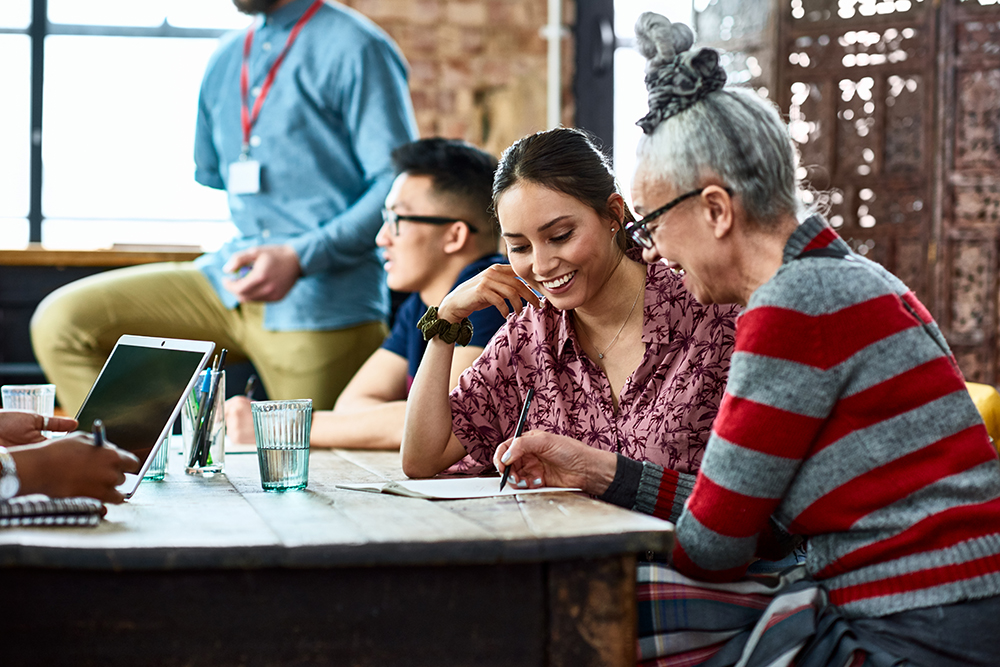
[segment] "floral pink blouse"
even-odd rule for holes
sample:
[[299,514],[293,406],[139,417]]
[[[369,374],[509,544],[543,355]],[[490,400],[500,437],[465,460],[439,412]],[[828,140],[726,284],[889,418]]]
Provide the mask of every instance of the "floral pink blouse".
[[602,370],[587,357],[575,336],[571,311],[560,311],[544,301],[541,308],[530,307],[509,317],[471,368],[466,370],[450,396],[454,432],[476,462],[490,465],[497,445],[513,434],[527,388],[536,388],[525,427],[570,436],[599,449],[612,451],[640,461],[649,461],[682,473],[696,473],[725,387],[734,338],[737,307],[701,306],[684,287],[681,279],[658,262],[647,267],[642,341],[647,345],[642,362],[623,386],[617,414],[613,407],[610,384]]

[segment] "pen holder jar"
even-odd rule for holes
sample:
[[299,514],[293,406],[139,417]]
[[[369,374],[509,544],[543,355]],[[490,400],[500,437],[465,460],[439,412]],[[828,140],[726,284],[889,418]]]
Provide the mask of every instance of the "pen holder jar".
[[224,411],[225,387],[225,370],[214,372],[208,369],[201,373],[192,392],[185,401],[181,414],[182,420],[181,425],[185,473],[211,475],[223,472],[226,428]]

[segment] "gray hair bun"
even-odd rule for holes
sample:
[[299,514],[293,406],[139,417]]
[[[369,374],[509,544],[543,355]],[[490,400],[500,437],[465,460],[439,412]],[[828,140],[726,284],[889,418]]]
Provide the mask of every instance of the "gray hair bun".
[[688,26],[671,22],[661,15],[651,12],[644,12],[635,25],[637,49],[647,58],[645,81],[649,98],[649,113],[637,122],[646,134],[652,134],[661,122],[687,109],[710,93],[722,88],[726,81],[726,73],[720,64],[718,52],[708,48],[690,51],[694,41],[694,34]]

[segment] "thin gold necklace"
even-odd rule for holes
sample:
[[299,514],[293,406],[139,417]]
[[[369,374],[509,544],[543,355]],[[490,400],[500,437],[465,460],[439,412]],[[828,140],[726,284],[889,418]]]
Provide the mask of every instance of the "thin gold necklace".
[[583,327],[580,327],[580,332],[598,353],[598,358],[603,359],[610,348],[615,344],[632,314],[638,301],[639,296],[643,293],[645,284],[645,278],[644,276],[629,312],[620,328],[606,348],[601,352],[596,346],[586,333]]

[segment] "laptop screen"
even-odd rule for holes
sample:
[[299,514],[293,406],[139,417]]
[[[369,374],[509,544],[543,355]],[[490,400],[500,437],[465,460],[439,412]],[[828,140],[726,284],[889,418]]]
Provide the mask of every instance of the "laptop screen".
[[117,446],[132,453],[143,463],[159,439],[205,355],[201,352],[153,347],[143,347],[119,344],[115,349],[77,416],[80,429],[89,431],[94,419],[101,419],[105,424],[107,439]]

